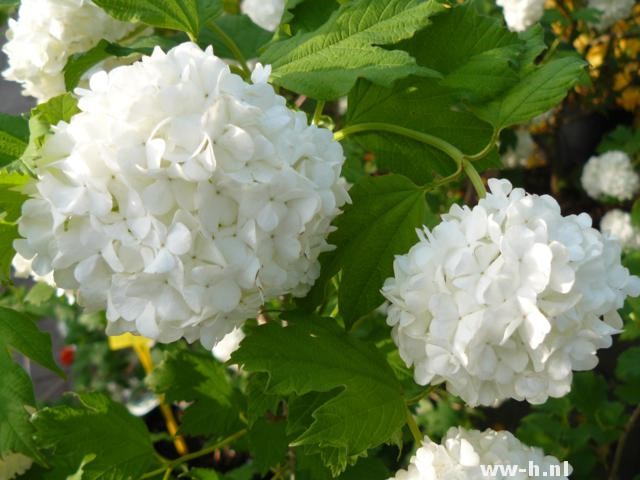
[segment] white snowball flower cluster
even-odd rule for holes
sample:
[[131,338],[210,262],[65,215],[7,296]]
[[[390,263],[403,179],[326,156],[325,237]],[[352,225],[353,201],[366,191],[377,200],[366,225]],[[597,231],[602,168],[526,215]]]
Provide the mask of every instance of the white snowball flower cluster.
[[254,23],[266,30],[274,32],[277,30],[281,22],[285,7],[285,0],[243,0],[241,4],[241,11],[245,14],[249,16]]
[[68,303],[71,304],[75,303],[75,297],[73,293],[59,288],[55,282],[53,272],[50,272],[45,275],[39,275],[32,270],[32,261],[25,258],[19,254],[16,254],[12,260],[13,274],[15,278],[23,279],[27,279],[31,278],[34,282],[40,283],[44,283],[55,289],[58,297],[66,296]]
[[589,0],[588,7],[599,10],[601,13],[600,19],[598,23],[598,29],[602,30],[606,30],[618,21],[627,17],[630,15],[636,2],[633,0]]
[[23,84],[23,94],[31,96],[42,102],[65,92],[64,74],[63,70],[69,57],[74,54],[85,51],[93,47],[103,38],[112,41],[120,39],[132,30],[135,26],[112,18],[89,0],[22,0],[18,13],[18,20],[9,19],[8,41],[3,48],[8,57],[9,67],[2,73],[6,79]]
[[30,469],[33,463],[32,459],[20,453],[8,453],[0,456],[0,479],[5,480],[11,480],[23,474]]
[[408,253],[395,259],[394,276],[385,282],[383,293],[390,303],[387,320],[403,360],[414,367],[415,381],[422,385],[446,381],[448,390],[470,405],[492,405],[509,397],[538,404],[547,400],[548,396],[561,397],[570,391],[573,370],[590,370],[597,364],[596,349],[610,347],[612,335],[619,332],[623,323],[616,310],[622,307],[626,296],[640,294],[640,279],[632,276],[620,263],[620,246],[591,227],[591,218],[586,214],[562,217],[558,203],[550,196],[527,195],[523,189],[513,189],[507,180],[491,179],[489,183],[491,192],[472,209],[454,205],[432,231],[419,232],[420,240]]
[[610,151],[598,156],[591,157],[584,167],[581,178],[581,182],[584,189],[589,196],[594,199],[600,199],[605,196],[612,197],[620,201],[631,200],[640,189],[640,178],[634,169],[630,158],[625,152],[619,151]]
[[516,142],[515,148],[511,147],[503,154],[502,159],[504,165],[508,168],[526,167],[527,160],[535,153],[536,144],[527,127],[522,127],[515,130],[517,144]]
[[510,30],[520,32],[525,30],[540,20],[544,13],[545,0],[496,0],[497,5],[502,7],[505,20]]
[[[571,474],[572,468],[568,463],[561,464],[554,456],[546,456],[541,449],[525,445],[509,432],[503,431],[498,432],[488,429],[483,432],[458,428],[450,428],[440,445],[425,437],[421,447],[411,459],[408,470],[400,470],[392,480],[468,480],[517,478],[518,480],[537,479],[546,479],[567,480],[567,474]],[[503,474],[498,470],[493,475],[483,469],[499,465],[517,467],[518,470],[525,469],[526,473],[517,470],[513,476],[509,473]],[[530,462],[539,469],[530,471],[534,476],[529,475]]]
[[600,225],[600,231],[615,238],[619,241],[623,248],[628,249],[640,249],[640,232],[633,226],[630,213],[618,209],[614,209],[606,213],[601,220]]
[[270,69],[256,68],[251,85],[229,71],[229,67],[208,48],[205,52],[193,43],[184,43],[165,53],[159,48],[139,62],[92,76],[89,90],[78,89],[80,112],[68,123],[60,122],[43,148],[37,191],[23,205],[16,250],[28,259],[33,259],[32,269],[41,276],[54,269],[56,284],[65,289],[79,289],[78,303],[90,309],[107,309],[109,335],[132,332],[163,342],[199,339],[208,349],[247,318],[255,316],[264,301],[285,294],[304,295],[319,275],[318,254],[331,248],[326,241],[334,217],[349,198],[340,172],[345,156],[329,130],[308,125],[305,114],[288,109],[284,98],[277,95],[266,81]]

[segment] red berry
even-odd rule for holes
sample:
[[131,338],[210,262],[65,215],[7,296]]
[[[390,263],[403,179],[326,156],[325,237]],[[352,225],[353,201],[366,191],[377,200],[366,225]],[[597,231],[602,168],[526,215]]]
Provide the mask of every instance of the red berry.
[[75,347],[67,345],[63,347],[59,354],[59,359],[61,363],[65,366],[70,366],[74,362],[75,354]]

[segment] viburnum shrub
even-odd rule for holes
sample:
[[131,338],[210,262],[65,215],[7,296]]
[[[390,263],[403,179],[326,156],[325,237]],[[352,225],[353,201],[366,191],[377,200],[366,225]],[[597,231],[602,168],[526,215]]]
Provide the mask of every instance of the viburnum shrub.
[[[515,465],[520,478],[592,478],[607,470],[611,480],[625,473],[626,446],[640,415],[639,348],[623,349],[614,367],[612,387],[594,369],[620,332],[627,341],[640,337],[638,295],[640,204],[620,210],[638,194],[639,133],[622,129],[609,134],[588,163],[562,180],[552,167],[551,195],[524,189],[523,168],[554,161],[545,139],[589,82],[576,28],[598,35],[632,14],[633,2],[594,2],[395,0],[8,0],[12,14],[3,48],[9,63],[3,74],[39,102],[27,116],[0,115],[0,274],[5,286],[0,298],[0,478],[136,479],[141,478],[350,480],[439,480],[505,478],[499,473],[485,474],[485,466]],[[61,402],[37,402],[29,372],[29,359],[64,377],[54,358],[50,337],[33,320],[53,316],[66,346],[57,356],[73,380],[74,393]],[[527,415],[514,424],[505,413],[517,400]],[[575,204],[566,200],[566,183],[586,191]]]

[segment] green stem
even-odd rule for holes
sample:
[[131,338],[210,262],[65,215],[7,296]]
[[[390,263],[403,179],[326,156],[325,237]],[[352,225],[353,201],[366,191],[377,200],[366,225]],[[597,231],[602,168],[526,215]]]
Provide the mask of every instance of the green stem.
[[454,146],[438,137],[414,130],[392,124],[382,123],[363,123],[346,127],[334,134],[334,139],[340,141],[353,134],[371,131],[382,131],[397,134],[423,143],[431,146],[441,151],[446,154],[456,162],[456,165],[460,166],[465,155]]
[[186,32],[191,42],[196,43],[198,43],[198,38],[190,32]]
[[498,129],[495,129],[489,142],[481,151],[473,155],[467,155],[466,158],[470,161],[476,161],[481,159],[485,157],[494,147],[498,139],[500,132]]
[[463,168],[466,174],[470,180],[473,186],[477,193],[479,198],[484,198],[486,195],[486,190],[482,179],[475,168],[473,166],[471,162],[464,158],[463,163]]
[[313,124],[318,124],[321,118],[325,104],[325,102],[323,101],[318,101],[316,105],[313,117]]
[[417,445],[420,446],[423,440],[423,436],[414,418],[412,413],[408,407],[406,410],[406,416],[407,424]]
[[180,457],[171,461],[162,467],[147,473],[141,476],[140,479],[145,479],[152,478],[158,475],[165,473],[167,469],[173,470],[175,467],[192,460],[214,452],[215,451],[233,442],[247,434],[247,430],[243,429],[215,444],[206,448]]
[[235,58],[240,64],[247,78],[251,78],[251,71],[247,65],[247,61],[245,57],[238,46],[233,39],[226,34],[215,22],[211,22],[208,26],[222,41],[232,53]]

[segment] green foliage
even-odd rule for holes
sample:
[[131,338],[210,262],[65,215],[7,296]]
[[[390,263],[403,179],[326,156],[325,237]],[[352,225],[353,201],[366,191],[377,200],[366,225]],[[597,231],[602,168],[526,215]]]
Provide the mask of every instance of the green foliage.
[[146,428],[142,420],[131,415],[123,405],[114,402],[104,395],[93,393],[77,394],[78,406],[61,406],[44,408],[34,415],[33,422],[37,431],[37,440],[40,447],[47,452],[47,462],[53,469],[55,475],[69,475],[74,473],[82,466],[83,471],[82,480],[91,480],[108,478],[114,480],[136,478],[160,464],[155,453]]
[[224,368],[209,354],[180,349],[166,352],[162,362],[147,379],[147,383],[156,393],[163,394],[168,402],[188,401],[193,403],[186,409],[182,418],[181,432],[188,435],[207,435],[216,438],[225,437],[242,428],[243,424],[239,418],[239,408],[241,401],[229,382]]
[[307,300],[307,305],[316,306],[324,296],[324,286],[328,280],[342,270],[342,275],[338,297],[340,310],[347,326],[352,326],[355,321],[383,303],[383,298],[379,291],[385,279],[391,276],[394,255],[405,253],[416,240],[415,229],[422,225],[426,209],[423,190],[404,177],[397,175],[378,177],[365,177],[351,189],[352,205],[346,207],[343,214],[335,220],[336,231],[329,236],[329,243],[336,246],[335,250],[321,256],[322,272]]
[[640,153],[640,129],[634,130],[625,126],[618,126],[618,127],[606,135],[599,145],[598,148],[598,153],[602,154],[606,152],[616,150],[623,151],[630,155],[635,155]]
[[428,24],[431,16],[442,8],[435,0],[420,2],[416,0],[355,0],[344,4],[319,28],[313,32],[299,33],[292,38],[272,44],[260,58],[263,63],[272,64],[273,70],[272,78],[275,84],[319,100],[331,100],[347,94],[358,78],[366,78],[377,84],[389,86],[397,79],[412,74],[434,75],[429,69],[420,67],[410,55],[397,49],[384,49],[379,45],[391,45],[412,36],[417,30]]
[[369,344],[357,340],[340,331],[331,320],[309,319],[291,323],[286,329],[273,323],[253,329],[232,357],[232,361],[239,363],[249,372],[265,372],[269,374],[268,392],[283,395],[304,395],[311,392],[327,392],[340,388],[341,392],[312,411],[312,424],[293,441],[293,445],[313,447],[311,451],[320,453],[325,464],[331,467],[334,474],[342,471],[357,457],[365,454],[368,449],[387,441],[404,424],[405,408],[401,386],[383,357]]
[[203,27],[222,13],[222,3],[218,0],[95,0],[95,3],[116,19],[134,23],[142,23],[152,26],[182,31],[186,32],[196,39]]
[[[234,39],[241,53],[247,58],[254,58],[258,56],[260,51],[272,38],[273,34],[254,24],[247,15],[223,15],[215,20],[215,24],[228,36]],[[227,45],[209,28],[205,27],[201,34],[200,43],[205,46],[212,45],[216,55],[225,58],[235,58]]]
[[0,167],[5,166],[14,161],[20,158],[27,146],[29,135],[29,131],[28,122],[24,119],[20,117],[16,117],[0,113]]
[[338,0],[287,0],[285,10],[282,20],[290,34],[295,34],[299,32],[309,32],[317,29],[328,20],[332,13],[339,7],[340,3]]
[[286,430],[287,425],[283,418],[265,418],[263,417],[254,423],[249,431],[249,446],[253,456],[253,461],[255,469],[263,475],[268,472],[271,467],[285,462],[288,449],[289,441]]

